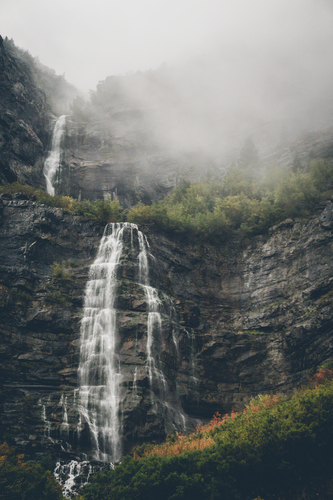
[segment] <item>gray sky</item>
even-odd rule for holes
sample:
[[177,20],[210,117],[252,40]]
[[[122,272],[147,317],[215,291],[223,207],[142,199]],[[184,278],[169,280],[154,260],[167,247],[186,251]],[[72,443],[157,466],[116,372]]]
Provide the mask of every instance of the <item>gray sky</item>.
[[0,0],[0,35],[12,38],[17,45],[27,50],[34,56],[39,56],[41,62],[54,69],[59,74],[65,74],[67,80],[83,90],[94,88],[99,81],[110,75],[158,67],[164,62],[170,64],[185,57],[192,57],[209,51],[211,47],[222,46],[242,42],[263,47],[268,39],[292,45],[295,39],[298,45],[314,37],[320,39],[321,34],[333,29],[333,0],[83,0]]

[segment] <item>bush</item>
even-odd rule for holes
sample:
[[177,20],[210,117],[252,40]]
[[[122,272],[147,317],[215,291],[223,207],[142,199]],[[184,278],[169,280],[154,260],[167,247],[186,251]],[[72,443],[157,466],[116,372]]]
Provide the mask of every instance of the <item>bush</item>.
[[233,165],[229,170],[223,182],[203,182],[192,184],[187,181],[182,181],[177,189],[161,203],[154,203],[150,206],[138,205],[128,212],[128,221],[140,224],[151,224],[157,231],[172,232],[189,236],[193,239],[218,245],[233,236],[245,237],[266,232],[270,227],[286,218],[308,216],[321,199],[328,199],[333,188],[333,161],[318,159],[310,163],[309,172],[289,171],[274,164],[267,165],[265,172],[259,178],[259,169],[254,166],[248,167]]
[[[0,447],[0,499],[7,500],[63,500],[61,487],[56,481],[52,473],[40,464],[33,464],[28,462],[24,462],[24,455],[16,455],[14,449],[9,447],[7,443],[2,443]],[[45,461],[44,465],[48,465],[50,461]]]
[[[91,484],[84,489],[82,495],[84,500],[146,500],[159,498],[159,500],[180,499],[214,499],[243,500],[257,498],[281,498],[296,499],[308,489],[315,488],[316,492],[331,480],[333,435],[333,384],[330,370],[327,376],[320,371],[312,386],[297,393],[289,400],[267,395],[253,399],[242,414],[233,414],[228,418],[216,416],[215,425],[198,429],[197,434],[186,437],[179,436],[165,444],[149,449],[149,456],[139,459],[126,458],[113,470],[96,476]],[[183,444],[192,441],[206,441],[207,447],[188,448]],[[164,445],[166,450],[172,448],[176,454],[169,456],[157,454]]]
[[105,224],[111,222],[116,222],[121,220],[122,216],[122,208],[119,203],[119,201],[107,201],[101,200],[91,201],[85,200],[81,202],[77,202],[75,199],[68,196],[53,196],[42,190],[28,185],[24,185],[14,182],[15,183],[3,185],[0,189],[0,193],[6,193],[13,194],[17,192],[22,192],[30,196],[34,195],[39,203],[49,206],[62,208],[69,213],[82,215],[86,218],[98,223]]

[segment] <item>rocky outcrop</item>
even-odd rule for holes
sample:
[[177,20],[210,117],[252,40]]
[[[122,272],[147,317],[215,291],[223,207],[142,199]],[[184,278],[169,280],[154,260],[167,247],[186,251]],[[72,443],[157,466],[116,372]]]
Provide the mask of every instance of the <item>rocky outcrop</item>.
[[[83,453],[90,455],[92,445],[88,425],[81,420],[77,389],[78,385],[77,372],[79,360],[79,339],[84,290],[88,277],[89,267],[96,255],[103,229],[74,216],[64,214],[62,210],[44,207],[22,193],[14,195],[1,195],[2,207],[0,255],[1,279],[0,289],[1,339],[1,412],[2,438],[15,440],[16,446],[31,457],[37,457],[49,450],[65,456],[73,452],[75,457]],[[167,397],[152,399],[147,367],[147,301],[143,288],[136,283],[135,277],[137,273],[131,249],[131,235],[126,233],[124,254],[118,273],[119,284],[117,292],[118,354],[122,366],[121,405],[124,452],[128,451],[133,444],[152,439],[159,439],[176,429],[193,428],[195,421],[185,416],[179,404],[180,395],[196,391],[191,381],[194,361],[192,342],[185,329],[179,327],[171,299],[167,294],[170,283],[159,275],[158,265],[152,272],[153,284],[159,287],[161,298],[162,343],[160,356],[163,364]]]
[[44,151],[47,145],[49,134],[50,110],[45,93],[37,85],[31,68],[12,51],[7,46],[1,39],[0,50],[0,183],[17,181],[41,187],[45,186],[43,174]]
[[[170,393],[163,410],[152,406],[147,373],[147,305],[143,290],[135,282],[135,268],[131,252],[126,250],[119,271],[120,283],[117,296],[119,345],[118,350],[123,372],[122,382],[124,451],[145,440],[161,438],[175,429],[176,416],[167,416],[166,407],[184,417],[188,431],[197,421],[211,418],[214,412],[224,413],[241,409],[254,394],[272,392],[289,392],[306,380],[313,369],[333,357],[332,327],[333,269],[332,253],[333,205],[330,201],[318,214],[306,220],[287,220],[272,228],[268,235],[254,238],[248,242],[233,241],[220,248],[200,246],[169,239],[146,229],[155,263],[152,279],[164,301],[161,358]],[[2,438],[13,439],[18,447],[30,457],[39,457],[48,450],[74,458],[89,451],[90,439],[86,428],[77,433],[79,417],[76,398],[79,336],[83,297],[89,266],[95,257],[103,229],[79,217],[66,214],[60,209],[45,207],[22,194],[1,196],[0,256],[1,376],[1,412]]]
[[102,119],[93,117],[84,122],[78,122],[68,119],[64,147],[64,152],[60,182],[58,193],[84,199],[118,199],[125,208],[131,207],[135,204],[140,202],[149,204],[153,200],[157,201],[162,199],[174,189],[182,178],[190,179],[194,182],[206,177],[210,174],[217,172],[217,168],[212,159],[199,152],[191,153],[168,152],[154,144],[154,138],[149,136],[149,132],[141,114],[135,114],[133,109],[131,113],[125,111],[112,114]]
[[218,249],[204,247],[195,251],[189,246],[180,247],[161,237],[155,237],[154,247],[167,274],[173,284],[180,317],[184,325],[195,332],[198,376],[200,381],[198,402],[190,401],[187,410],[202,417],[211,415],[216,410],[223,413],[242,408],[254,394],[270,392],[287,392],[306,381],[313,368],[331,358],[333,353],[332,330],[333,326],[332,305],[333,290],[332,269],[332,226],[333,205],[329,202],[321,215],[307,220],[287,220],[270,229],[268,237],[256,237],[248,245],[234,243]]
[[[86,283],[89,263],[95,255],[100,236],[94,226],[77,218],[64,215],[62,210],[49,208],[38,204],[23,194],[2,195],[3,212],[1,219],[0,258],[1,274],[0,297],[1,332],[1,424],[5,439],[15,439],[17,446],[33,456],[52,443],[45,436],[45,422],[41,400],[44,396],[54,403],[54,421],[61,425],[63,408],[58,405],[65,387],[76,387],[77,353],[77,342],[81,312],[83,291]],[[55,268],[50,267],[56,261]]]

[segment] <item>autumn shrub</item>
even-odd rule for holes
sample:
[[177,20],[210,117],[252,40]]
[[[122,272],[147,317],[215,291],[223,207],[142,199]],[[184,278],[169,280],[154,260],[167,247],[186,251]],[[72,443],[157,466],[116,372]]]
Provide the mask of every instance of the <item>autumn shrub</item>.
[[[166,443],[150,449],[150,454],[137,459],[126,457],[115,469],[98,476],[82,491],[83,498],[87,500],[136,500],[203,499],[214,499],[243,500],[257,498],[299,498],[303,490],[317,481],[320,486],[330,479],[333,462],[332,451],[333,441],[333,380],[327,380],[299,391],[289,399],[273,396],[260,396],[250,401],[244,412],[230,414],[227,419],[217,414],[207,428],[199,427],[193,436],[177,436],[168,443],[170,450],[173,446],[174,454],[161,454]],[[199,443],[210,440],[207,446],[201,447]],[[197,447],[185,448],[195,442]]]

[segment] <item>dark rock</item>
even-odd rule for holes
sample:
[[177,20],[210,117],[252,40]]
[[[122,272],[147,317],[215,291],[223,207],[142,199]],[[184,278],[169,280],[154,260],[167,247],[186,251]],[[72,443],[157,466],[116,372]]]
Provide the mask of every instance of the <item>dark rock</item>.
[[[137,269],[126,237],[123,260],[120,265],[117,305],[118,340],[117,345],[123,376],[122,380],[124,451],[143,441],[161,439],[174,428],[177,411],[185,417],[188,430],[195,427],[197,419],[209,420],[216,411],[223,413],[242,409],[252,396],[262,393],[278,392],[287,393],[306,381],[311,370],[333,357],[333,263],[332,256],[333,234],[324,226],[332,209],[330,202],[320,216],[304,221],[286,221],[271,230],[269,235],[257,237],[242,247],[233,242],[218,250],[212,247],[198,248],[152,233],[148,234],[153,255],[151,283],[159,289],[163,330],[159,354],[169,389],[167,404],[152,408],[147,367],[147,306],[142,288],[136,284]],[[15,434],[18,448],[32,458],[52,451],[63,455],[89,453],[92,444],[86,427],[78,435],[79,415],[75,402],[79,356],[79,336],[82,299],[90,265],[96,254],[100,241],[100,232],[93,224],[54,208],[44,207],[28,199],[2,196],[3,208],[0,230],[0,337],[1,435]],[[55,261],[63,270],[57,278],[51,266]]]
[[323,228],[324,227],[326,229],[332,229],[333,227],[333,205],[332,203],[328,203],[321,216],[320,217],[320,222]]
[[44,187],[45,183],[43,174],[44,154],[49,136],[50,110],[46,96],[36,83],[30,66],[2,43],[0,54],[0,183],[17,181],[21,183],[25,183],[39,187]]
[[133,114],[124,113],[108,114],[104,119],[92,120],[79,123],[68,119],[64,148],[65,150],[58,189],[58,193],[84,199],[108,199],[119,200],[121,205],[128,208],[140,202],[148,204],[153,200],[161,200],[173,190],[179,183],[179,179],[186,178],[199,181],[208,171],[217,169],[212,159],[201,153],[170,152],[158,146],[151,133],[146,130],[147,125],[142,114],[133,121]]

